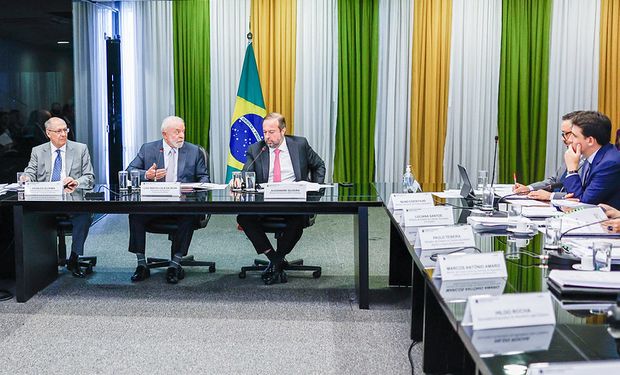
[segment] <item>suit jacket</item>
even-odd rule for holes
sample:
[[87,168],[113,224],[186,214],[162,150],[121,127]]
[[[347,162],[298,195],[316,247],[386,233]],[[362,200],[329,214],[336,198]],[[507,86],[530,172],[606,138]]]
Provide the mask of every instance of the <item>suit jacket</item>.
[[[309,145],[305,137],[294,136],[286,136],[286,143],[291,159],[296,181],[307,181],[323,183],[325,178],[325,165],[323,161]],[[269,152],[266,148],[262,153],[261,148],[267,147],[264,141],[260,141],[250,146],[246,153],[247,160],[242,171],[255,171],[257,184],[268,182],[269,174]]]
[[[184,142],[184,145],[178,151],[177,164],[177,181],[185,183],[198,182],[210,182],[210,180],[206,164],[205,156],[198,146],[188,142]],[[139,170],[141,181],[146,181],[145,176],[146,171],[155,163],[158,169],[163,168],[165,164],[165,157],[163,154],[163,139],[147,143],[142,145],[137,155],[127,168],[128,173],[134,170]]]
[[599,149],[590,167],[587,178],[582,182],[580,176],[575,174],[566,177],[564,184],[567,192],[571,193],[582,202],[592,204],[606,203],[616,208],[620,208],[620,152],[612,144],[608,144]]
[[535,182],[529,185],[533,190],[545,189],[552,185],[556,183],[562,183],[566,173],[566,167],[563,163],[556,171],[555,175],[550,176],[545,179],[541,181]]
[[[94,184],[94,173],[87,145],[80,143],[67,140],[65,158],[65,167],[66,175],[78,181],[80,188],[92,188]],[[41,182],[50,181],[53,165],[52,166],[51,148],[50,141],[32,148],[30,161],[24,172],[28,175],[31,181],[36,181]]]

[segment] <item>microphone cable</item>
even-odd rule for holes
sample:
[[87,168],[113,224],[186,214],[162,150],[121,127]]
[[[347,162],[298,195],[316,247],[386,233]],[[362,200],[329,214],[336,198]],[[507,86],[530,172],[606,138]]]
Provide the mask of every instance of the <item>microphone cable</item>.
[[462,247],[458,248],[446,253],[434,253],[429,257],[432,261],[436,262],[439,255],[448,255],[459,252],[463,250],[471,249],[475,250],[479,253],[483,252],[477,247],[475,246],[465,246],[467,247]]

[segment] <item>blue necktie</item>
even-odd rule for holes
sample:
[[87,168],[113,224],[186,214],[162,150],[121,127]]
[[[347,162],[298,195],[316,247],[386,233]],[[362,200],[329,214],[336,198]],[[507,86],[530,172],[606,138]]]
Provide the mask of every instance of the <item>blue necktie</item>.
[[62,165],[61,150],[59,149],[56,150],[57,155],[55,159],[55,160],[52,173],[51,181],[60,181],[62,168]]
[[588,160],[585,160],[582,167],[580,171],[581,172],[580,175],[582,182],[582,186],[584,186],[586,185],[586,181],[589,175],[590,163],[589,164]]

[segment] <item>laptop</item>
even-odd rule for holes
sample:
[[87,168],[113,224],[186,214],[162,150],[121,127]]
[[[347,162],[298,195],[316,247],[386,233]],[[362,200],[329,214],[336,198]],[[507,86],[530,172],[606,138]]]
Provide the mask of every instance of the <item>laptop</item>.
[[465,168],[461,165],[457,164],[462,182],[463,182],[462,187],[460,193],[461,197],[465,199],[470,198],[475,198],[475,193],[470,180],[467,172]]

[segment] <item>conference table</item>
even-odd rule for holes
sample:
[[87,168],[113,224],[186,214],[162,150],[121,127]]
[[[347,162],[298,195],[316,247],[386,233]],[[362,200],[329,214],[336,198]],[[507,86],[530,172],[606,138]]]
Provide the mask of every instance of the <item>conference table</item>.
[[[476,245],[480,252],[503,251],[506,259],[507,279],[485,279],[444,282],[439,278],[432,278],[435,265],[433,257],[438,251],[422,251],[414,246],[418,228],[402,226],[399,222],[400,212],[385,208],[390,218],[390,285],[411,286],[411,340],[424,343],[423,368],[425,373],[493,374],[524,373],[528,365],[535,363],[578,362],[582,363],[599,360],[619,360],[620,340],[616,341],[607,331],[605,316],[608,308],[614,301],[589,303],[561,298],[552,294],[552,302],[556,321],[555,325],[472,331],[471,326],[462,324],[468,296],[489,294],[493,295],[547,291],[548,264],[537,256],[545,253],[541,233],[530,236],[515,236],[507,232],[482,233],[473,231]],[[468,216],[481,214],[468,209],[464,199],[439,200],[438,204],[447,203],[458,207],[453,208],[456,224],[465,224]],[[384,202],[388,202],[390,194],[398,192],[398,186],[390,184],[375,184]]]
[[353,226],[355,273],[355,286],[360,309],[369,309],[368,207],[380,207],[382,203],[377,192],[372,184],[352,184],[345,186],[335,184],[316,192],[307,192],[307,200],[285,201],[266,201],[262,193],[244,192],[232,192],[227,188],[223,190],[195,191],[185,193],[178,197],[143,197],[138,193],[120,195],[106,188],[95,187],[103,192],[103,197],[92,197],[90,191],[80,190],[53,197],[24,196],[22,192],[12,192],[0,198],[0,204],[12,207],[14,223],[16,270],[16,298],[18,302],[25,302],[56,279],[58,274],[57,241],[57,215],[77,213],[126,214],[268,214],[342,214],[354,216]]

